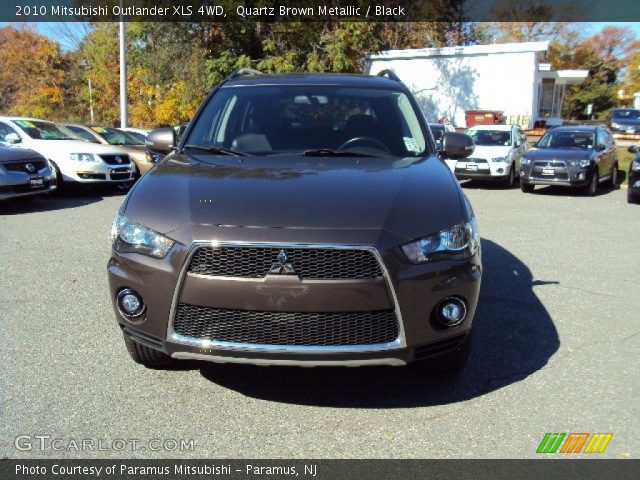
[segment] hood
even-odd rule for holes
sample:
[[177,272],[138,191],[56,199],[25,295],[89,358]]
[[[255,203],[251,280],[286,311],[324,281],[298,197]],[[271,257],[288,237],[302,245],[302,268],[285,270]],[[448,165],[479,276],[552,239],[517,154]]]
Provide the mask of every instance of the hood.
[[522,157],[533,160],[549,160],[553,159],[562,160],[572,160],[591,159],[595,154],[594,150],[576,149],[564,149],[542,148],[532,148],[526,152]]
[[0,163],[9,162],[23,161],[28,160],[41,160],[43,159],[41,155],[34,151],[29,149],[16,147],[0,146]]
[[187,225],[312,229],[384,230],[411,240],[460,223],[462,219],[462,204],[459,186],[444,163],[437,158],[327,158],[291,156],[245,157],[224,157],[209,155],[174,155],[167,158],[139,180],[129,196],[123,214],[163,234]]
[[507,157],[512,148],[511,146],[488,146],[476,145],[473,153],[470,157],[475,158],[489,159],[497,157]]
[[127,152],[118,146],[113,146],[78,140],[52,140],[30,139],[24,145],[35,150],[46,156],[54,156],[59,154],[80,153],[107,154],[124,154]]

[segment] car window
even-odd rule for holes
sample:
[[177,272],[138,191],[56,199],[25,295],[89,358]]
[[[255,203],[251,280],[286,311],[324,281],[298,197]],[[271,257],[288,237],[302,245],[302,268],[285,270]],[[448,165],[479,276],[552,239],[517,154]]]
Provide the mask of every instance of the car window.
[[401,91],[377,89],[311,85],[275,86],[229,87],[221,88],[209,102],[193,127],[185,143],[192,145],[222,147],[256,155],[299,152],[320,149],[342,149],[379,154],[390,154],[400,156],[413,156],[424,153],[426,146],[426,138],[416,110],[407,95]]
[[96,143],[100,143],[98,139],[93,135],[89,132],[82,128],[75,126],[68,126],[66,127],[79,137],[84,140],[91,141],[89,142]]
[[49,122],[34,120],[27,120],[17,119],[11,121],[18,126],[32,139],[53,140],[76,140],[78,139],[76,135],[68,129],[60,125]]
[[0,142],[6,142],[6,136],[12,133],[17,134],[17,133],[14,129],[7,125],[3,123],[0,123]]
[[112,145],[144,145],[144,142],[124,131],[115,128],[103,127],[99,127],[91,127],[93,131],[97,133],[98,135]]
[[587,131],[555,131],[551,130],[544,134],[537,144],[538,148],[557,148],[561,149],[565,148],[578,149],[592,149],[595,143],[594,133]]
[[465,133],[471,137],[476,145],[487,146],[508,146],[512,144],[512,136],[510,131],[500,130],[485,130],[470,128]]
[[612,114],[612,118],[621,119],[640,119],[640,112],[639,110],[629,109],[625,109],[623,110],[614,110]]

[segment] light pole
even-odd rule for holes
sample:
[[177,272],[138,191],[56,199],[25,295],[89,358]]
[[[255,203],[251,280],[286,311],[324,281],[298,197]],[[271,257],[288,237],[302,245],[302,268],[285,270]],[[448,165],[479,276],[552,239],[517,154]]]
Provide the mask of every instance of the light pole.
[[[126,61],[126,46],[125,23],[121,15],[121,20],[119,23],[119,44],[120,83],[120,128],[127,128],[127,84]],[[121,0],[120,5],[122,10],[122,0]]]
[[93,126],[94,122],[94,113],[92,95],[92,85],[91,78],[88,78],[89,99],[90,120],[90,121]]

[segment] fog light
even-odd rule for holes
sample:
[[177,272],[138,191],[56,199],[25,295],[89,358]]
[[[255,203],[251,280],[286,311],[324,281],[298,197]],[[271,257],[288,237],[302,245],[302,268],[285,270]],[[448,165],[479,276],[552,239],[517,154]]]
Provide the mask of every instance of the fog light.
[[579,180],[584,180],[585,176],[586,175],[582,172],[581,172],[579,173],[578,173],[576,177],[578,181]]
[[145,311],[145,305],[140,295],[132,289],[123,289],[118,293],[117,300],[117,304],[119,309],[124,316],[131,318],[139,317]]
[[443,300],[438,304],[437,313],[438,320],[444,325],[448,327],[453,327],[463,322],[466,316],[467,311],[465,302],[459,298],[455,297],[450,297]]
[[500,174],[504,173],[504,169],[503,168],[499,168],[498,170],[497,168],[497,173]]

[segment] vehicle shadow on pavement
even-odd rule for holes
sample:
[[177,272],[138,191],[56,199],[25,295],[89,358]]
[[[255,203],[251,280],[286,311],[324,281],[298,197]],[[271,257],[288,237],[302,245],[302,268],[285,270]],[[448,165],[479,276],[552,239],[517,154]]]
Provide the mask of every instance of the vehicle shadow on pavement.
[[533,279],[528,267],[509,252],[492,241],[482,240],[484,270],[479,304],[474,321],[474,343],[469,364],[461,373],[453,377],[424,372],[418,369],[397,367],[319,368],[256,367],[252,366],[204,364],[200,366],[202,376],[215,383],[254,398],[295,404],[351,408],[406,408],[447,404],[471,399],[520,381],[545,366],[550,357],[559,349],[559,339],[551,317],[536,295],[534,287],[559,283],[548,279]]
[[79,187],[67,187],[62,191],[55,191],[49,194],[30,197],[20,197],[13,199],[0,202],[0,215],[17,215],[29,213],[60,210],[79,207],[102,201],[105,197],[118,196],[123,196],[124,192],[119,191],[103,187],[101,188],[92,188],[81,186]]

